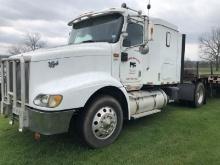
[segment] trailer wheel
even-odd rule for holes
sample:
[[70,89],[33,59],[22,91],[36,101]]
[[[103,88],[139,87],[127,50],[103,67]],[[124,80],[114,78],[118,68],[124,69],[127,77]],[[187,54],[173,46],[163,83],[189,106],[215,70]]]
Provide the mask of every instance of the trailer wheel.
[[195,108],[196,106],[196,108],[202,106],[204,104],[205,100],[205,93],[206,95],[205,90],[205,88],[203,83],[200,82],[196,84],[194,96],[194,100],[193,104]]
[[112,143],[116,140],[120,133],[122,128],[123,122],[123,114],[122,109],[118,101],[114,98],[110,96],[102,96],[97,98],[87,107],[82,115],[81,119],[81,123],[79,127],[83,139],[87,145],[93,148],[99,148],[104,147]]

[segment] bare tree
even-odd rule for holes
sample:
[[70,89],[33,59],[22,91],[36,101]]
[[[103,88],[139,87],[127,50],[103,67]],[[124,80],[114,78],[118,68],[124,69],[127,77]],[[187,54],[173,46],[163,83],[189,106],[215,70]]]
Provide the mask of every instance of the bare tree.
[[45,47],[46,43],[42,41],[41,40],[41,35],[38,33],[27,33],[25,39],[24,43],[26,46],[27,47],[32,51],[36,50],[37,49]]
[[200,44],[200,58],[207,60],[211,62],[215,62],[216,66],[216,71],[220,70],[219,69],[220,57],[220,27],[216,28],[213,28],[211,32],[203,35],[199,38]]
[[34,50],[42,48],[46,46],[46,43],[45,42],[41,40],[41,35],[38,33],[27,33],[24,38],[23,42],[20,44],[14,45],[9,48],[8,52],[12,55],[14,55],[27,52],[30,51],[36,51]]

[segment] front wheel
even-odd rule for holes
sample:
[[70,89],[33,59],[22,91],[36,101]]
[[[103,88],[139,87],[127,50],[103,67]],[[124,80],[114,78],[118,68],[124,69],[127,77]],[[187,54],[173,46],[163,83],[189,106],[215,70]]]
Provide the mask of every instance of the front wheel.
[[202,106],[204,104],[206,95],[205,90],[204,84],[200,82],[196,84],[194,96],[194,100],[193,104],[195,108],[196,106],[196,108]]
[[119,135],[121,131],[123,123],[123,114],[121,106],[119,102],[114,98],[110,96],[101,96],[97,98],[84,110],[84,111],[81,117],[80,122],[80,129],[82,137],[86,143],[88,145],[93,148],[99,148],[104,147],[114,142]]

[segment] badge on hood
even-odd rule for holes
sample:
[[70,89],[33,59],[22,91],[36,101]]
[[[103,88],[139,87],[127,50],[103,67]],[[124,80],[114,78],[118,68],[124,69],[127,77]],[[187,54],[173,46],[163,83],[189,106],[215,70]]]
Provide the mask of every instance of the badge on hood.
[[55,66],[59,65],[58,59],[57,61],[50,61],[48,62],[48,66],[51,68],[55,68]]

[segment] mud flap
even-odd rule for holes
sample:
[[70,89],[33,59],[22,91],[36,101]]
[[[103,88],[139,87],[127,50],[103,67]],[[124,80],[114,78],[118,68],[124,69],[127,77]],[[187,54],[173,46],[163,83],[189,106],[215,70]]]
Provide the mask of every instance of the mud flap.
[[179,100],[188,101],[192,101],[190,102],[194,101],[195,92],[195,88],[196,88],[195,84],[187,83],[182,83],[184,84],[180,84],[178,85],[179,91]]

